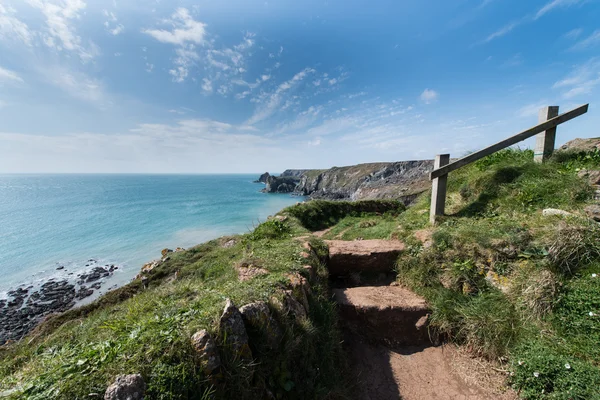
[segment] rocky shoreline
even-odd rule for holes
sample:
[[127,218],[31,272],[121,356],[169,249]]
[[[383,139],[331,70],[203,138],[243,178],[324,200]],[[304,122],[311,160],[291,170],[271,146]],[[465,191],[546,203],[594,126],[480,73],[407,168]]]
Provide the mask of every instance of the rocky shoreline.
[[[85,267],[93,267],[85,272],[76,275],[72,273],[73,278],[50,278],[38,287],[30,286],[22,287],[9,291],[7,299],[0,299],[0,345],[20,339],[28,333],[41,321],[50,314],[67,311],[75,306],[78,302],[91,296],[106,283],[106,278],[111,277],[119,267],[113,264],[99,265],[97,260],[89,259]],[[60,265],[56,270],[64,270],[65,266]]]

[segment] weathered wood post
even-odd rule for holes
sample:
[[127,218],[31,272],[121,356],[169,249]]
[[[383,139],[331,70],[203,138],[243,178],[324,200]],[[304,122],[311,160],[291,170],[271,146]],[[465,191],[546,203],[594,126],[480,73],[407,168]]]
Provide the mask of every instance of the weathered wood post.
[[[432,193],[430,215],[430,223],[435,225],[436,216],[440,215],[444,215],[447,184],[447,179],[448,175],[444,174],[432,180]],[[434,170],[449,164],[450,158],[450,154],[442,154],[436,156],[434,163]]]
[[[556,127],[554,127],[538,134],[536,137],[536,143],[534,155],[534,161],[540,163],[546,161],[552,154],[555,147]],[[538,122],[542,123],[550,119],[558,116],[560,107],[556,106],[543,107],[539,112]]]

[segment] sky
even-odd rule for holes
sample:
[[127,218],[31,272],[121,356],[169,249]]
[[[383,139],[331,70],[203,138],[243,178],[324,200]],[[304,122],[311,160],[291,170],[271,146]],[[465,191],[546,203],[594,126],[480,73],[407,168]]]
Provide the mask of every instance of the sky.
[[[279,172],[289,168],[324,168],[368,162],[428,159],[445,152],[457,158],[537,124],[539,108],[557,104],[562,112],[590,102],[589,113],[558,127],[557,145],[574,138],[600,136],[600,113],[595,111],[600,99],[600,0],[428,0],[328,1],[222,0],[218,1],[124,0],[0,0],[0,173],[238,173]],[[532,138],[521,147],[533,146]]]

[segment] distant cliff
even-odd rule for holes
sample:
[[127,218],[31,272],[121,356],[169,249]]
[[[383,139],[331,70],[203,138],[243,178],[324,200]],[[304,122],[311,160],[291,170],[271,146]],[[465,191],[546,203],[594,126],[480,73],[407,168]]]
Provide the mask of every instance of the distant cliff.
[[269,176],[264,192],[287,193],[291,192],[313,198],[326,199],[352,200],[369,199],[401,199],[409,204],[420,193],[428,189],[429,185],[428,174],[433,170],[433,160],[425,160],[421,161],[407,161],[388,163],[373,163],[342,167],[335,167],[325,170],[287,170],[279,177]]

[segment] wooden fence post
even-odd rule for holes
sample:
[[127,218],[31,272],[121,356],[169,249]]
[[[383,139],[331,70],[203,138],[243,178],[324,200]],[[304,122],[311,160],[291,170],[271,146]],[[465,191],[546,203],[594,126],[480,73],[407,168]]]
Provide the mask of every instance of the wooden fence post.
[[[432,179],[432,193],[430,215],[430,223],[435,225],[436,216],[440,215],[444,215],[447,183],[448,174]],[[436,155],[434,166],[434,170],[444,166],[448,164],[450,160],[450,155],[448,154]]]
[[[550,129],[540,133],[536,137],[536,143],[534,155],[534,161],[540,163],[546,161],[552,154],[555,147],[556,127]],[[539,112],[539,123],[542,123],[559,115],[559,106],[550,106],[542,108]]]

